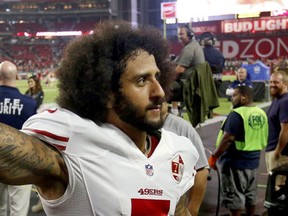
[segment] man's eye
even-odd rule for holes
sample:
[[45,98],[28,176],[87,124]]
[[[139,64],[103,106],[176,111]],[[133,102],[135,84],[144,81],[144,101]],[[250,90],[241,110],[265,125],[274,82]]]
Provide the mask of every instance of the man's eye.
[[138,79],[137,82],[139,84],[145,84],[147,81],[148,80],[144,77],[142,77]]
[[279,84],[279,82],[275,81],[270,81],[270,84]]

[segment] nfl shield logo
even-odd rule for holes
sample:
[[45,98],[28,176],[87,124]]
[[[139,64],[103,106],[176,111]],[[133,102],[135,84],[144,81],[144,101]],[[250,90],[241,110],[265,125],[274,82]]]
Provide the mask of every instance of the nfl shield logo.
[[178,155],[172,160],[172,164],[171,169],[172,167],[172,173],[173,177],[176,181],[178,184],[181,180],[183,175],[184,169],[184,163],[180,155]]
[[154,174],[153,166],[149,164],[147,164],[146,166],[145,164],[146,174],[146,175],[151,176],[155,175]]

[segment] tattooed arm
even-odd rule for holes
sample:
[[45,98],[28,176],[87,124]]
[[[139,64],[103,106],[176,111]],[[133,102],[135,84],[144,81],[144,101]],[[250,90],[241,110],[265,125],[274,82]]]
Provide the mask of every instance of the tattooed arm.
[[67,169],[66,168],[65,163],[59,152],[51,146],[47,145],[38,139],[25,134],[7,125],[0,123],[0,182],[7,184],[14,185],[35,184],[39,189],[43,197],[49,199],[55,199],[60,197],[65,191],[68,181]]
[[191,215],[187,207],[186,202],[187,195],[185,193],[184,196],[183,194],[177,204],[175,212],[175,216],[191,216]]

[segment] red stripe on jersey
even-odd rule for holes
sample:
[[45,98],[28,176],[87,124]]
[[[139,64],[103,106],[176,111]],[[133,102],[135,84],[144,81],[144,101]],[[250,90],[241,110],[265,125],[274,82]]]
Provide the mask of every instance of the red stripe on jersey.
[[56,135],[46,131],[34,129],[26,128],[22,129],[25,130],[29,130],[34,132],[38,134],[39,134],[52,138],[52,139],[64,142],[68,142],[69,140],[69,138],[68,137],[64,137]]
[[62,146],[57,144],[51,144],[58,149],[58,150],[63,151],[66,149],[66,146]]
[[151,136],[151,140],[150,138],[151,142],[151,148],[149,152],[147,157],[149,158],[149,156],[150,158],[156,148],[159,142],[159,140],[157,136]]

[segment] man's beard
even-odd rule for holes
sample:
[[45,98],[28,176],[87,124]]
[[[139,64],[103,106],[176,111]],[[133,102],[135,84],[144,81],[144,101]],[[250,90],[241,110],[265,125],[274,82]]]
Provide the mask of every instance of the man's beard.
[[272,98],[278,98],[281,94],[281,90],[278,88],[273,87],[275,88],[273,88],[274,90],[275,91],[271,90],[273,91],[270,90],[270,94]]
[[[146,118],[145,113],[142,116],[140,112],[139,112],[141,109],[137,107],[134,103],[130,101],[120,93],[116,94],[115,95],[115,100],[114,107],[115,111],[121,120],[139,129],[140,130],[145,131],[149,134],[150,134],[163,127],[164,121],[163,115],[160,115],[160,117],[159,121],[150,121]],[[160,98],[158,102],[154,102],[153,106],[158,105],[162,103],[162,102]],[[148,110],[147,108],[146,106],[146,110]]]

